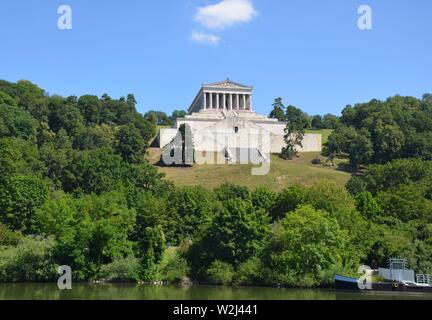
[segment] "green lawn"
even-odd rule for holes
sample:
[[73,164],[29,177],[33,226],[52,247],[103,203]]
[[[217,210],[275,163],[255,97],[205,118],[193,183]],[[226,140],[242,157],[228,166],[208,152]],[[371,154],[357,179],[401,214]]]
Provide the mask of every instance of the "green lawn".
[[[346,183],[350,178],[350,174],[339,170],[321,165],[314,165],[310,162],[320,154],[315,152],[313,153],[303,153],[300,158],[290,161],[283,160],[276,155],[273,155],[270,169],[270,173],[264,176],[252,176],[251,171],[254,165],[236,165],[232,164],[216,165],[195,165],[190,168],[159,167],[160,171],[166,174],[166,178],[179,186],[192,185],[201,185],[210,189],[214,188],[225,182],[233,182],[247,186],[253,189],[260,186],[266,186],[274,190],[282,190],[289,182],[299,182],[308,185],[312,184],[323,179],[331,180],[342,185]],[[154,163],[159,162],[161,150],[152,147],[149,151],[149,162]]]

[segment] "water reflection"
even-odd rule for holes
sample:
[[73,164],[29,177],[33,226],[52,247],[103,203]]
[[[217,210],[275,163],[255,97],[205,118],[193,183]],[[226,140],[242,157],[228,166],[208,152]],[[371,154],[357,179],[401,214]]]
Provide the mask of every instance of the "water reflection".
[[371,300],[412,299],[425,299],[432,300],[432,294],[375,293],[336,292],[332,290],[322,290],[262,288],[241,287],[237,288],[206,286],[180,287],[172,286],[145,286],[129,284],[106,284],[102,285],[74,284],[73,289],[68,291],[62,291],[58,289],[56,284],[41,284],[26,283],[22,284],[0,284],[0,300],[122,300],[354,300],[362,299]]

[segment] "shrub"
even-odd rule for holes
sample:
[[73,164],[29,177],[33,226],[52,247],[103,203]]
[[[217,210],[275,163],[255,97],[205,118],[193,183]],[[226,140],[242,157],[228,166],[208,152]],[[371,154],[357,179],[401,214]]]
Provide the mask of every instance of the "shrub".
[[14,246],[18,245],[21,240],[22,240],[23,236],[20,232],[14,232],[9,229],[4,225],[0,223],[0,247],[7,246]]
[[56,266],[53,259],[53,249],[55,245],[55,241],[52,239],[43,239],[25,238],[15,247],[7,247],[6,249],[0,250],[0,281],[5,282],[18,282],[31,281],[35,282],[48,281],[55,279],[57,274]]
[[113,263],[101,266],[100,277],[109,281],[116,282],[138,281],[139,277],[140,265],[138,259],[133,256],[128,256],[125,258],[120,258],[114,259]]
[[207,279],[211,284],[224,285],[228,285],[232,283],[235,274],[233,266],[230,264],[215,260],[207,270]]
[[261,262],[258,257],[254,257],[239,265],[237,269],[236,276],[234,283],[238,285],[255,285],[260,283]]
[[181,254],[178,249],[174,247],[169,247],[165,252],[161,262],[159,266],[159,273],[161,276],[161,280],[171,283],[175,283],[180,281],[186,277],[189,272],[189,268],[186,260]]
[[264,272],[263,277],[265,283],[270,285],[279,284],[298,287],[312,287],[328,282],[331,278],[332,272],[344,269],[345,261],[349,260],[352,254],[348,251],[348,235],[327,212],[315,209],[309,205],[299,207],[294,213],[289,215],[283,220],[275,225],[272,237],[264,252],[263,261]]

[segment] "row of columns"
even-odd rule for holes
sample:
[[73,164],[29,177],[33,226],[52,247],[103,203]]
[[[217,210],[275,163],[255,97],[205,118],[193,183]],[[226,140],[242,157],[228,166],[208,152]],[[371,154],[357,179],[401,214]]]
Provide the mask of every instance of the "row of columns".
[[237,110],[248,110],[252,111],[252,94],[242,94],[222,93],[208,92],[204,92],[203,97],[203,110],[210,109]]

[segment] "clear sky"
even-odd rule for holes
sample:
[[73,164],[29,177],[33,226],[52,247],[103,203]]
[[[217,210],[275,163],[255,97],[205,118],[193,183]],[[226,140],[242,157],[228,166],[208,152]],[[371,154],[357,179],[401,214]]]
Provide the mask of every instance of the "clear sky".
[[[12,81],[27,79],[36,83],[51,94],[74,95],[107,93],[116,98],[133,92],[138,100],[139,112],[156,109],[170,113],[175,109],[187,109],[203,83],[220,81],[228,77],[235,81],[254,86],[254,103],[256,111],[268,115],[273,99],[282,96],[286,104],[293,104],[312,114],[339,113],[345,105],[398,94],[421,97],[423,93],[432,92],[432,0],[426,0],[154,0],[1,0],[0,5],[0,78]],[[372,30],[360,30],[357,25],[359,5],[368,4],[372,10]],[[72,30],[59,30],[57,23],[59,5],[70,5],[72,12]]]

